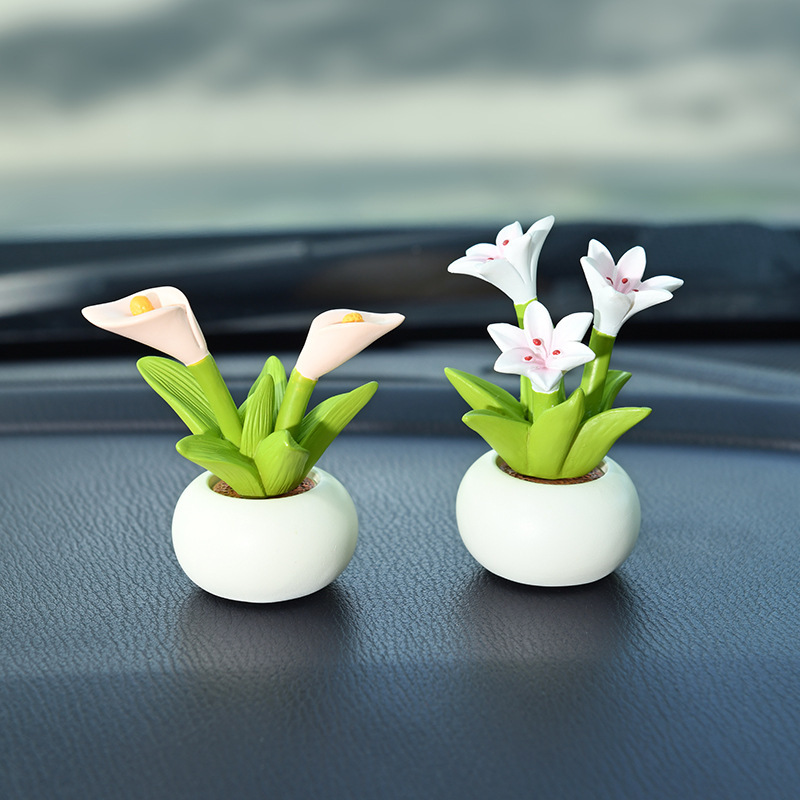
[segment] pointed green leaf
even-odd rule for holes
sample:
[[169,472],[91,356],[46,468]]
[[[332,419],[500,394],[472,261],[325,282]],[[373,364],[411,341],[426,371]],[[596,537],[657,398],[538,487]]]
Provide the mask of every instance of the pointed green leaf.
[[377,389],[378,383],[373,381],[349,392],[332,397],[320,403],[304,417],[297,433],[298,442],[309,452],[309,461],[307,466],[309,470],[339,434],[372,397]]
[[462,418],[463,422],[482,437],[512,469],[522,474],[528,474],[527,442],[531,425],[527,422],[511,418],[495,411],[487,410],[478,410],[466,413]]
[[[266,361],[259,375],[251,386],[246,399],[242,403],[239,407],[239,413],[240,419],[244,420],[246,409],[251,396],[256,392],[261,382],[269,376],[273,381],[273,417],[276,417],[286,389],[287,379],[285,370],[279,359],[275,356],[270,356]],[[272,429],[274,428],[275,418],[270,423]]]
[[138,360],[137,367],[145,380],[168,404],[194,434],[210,433],[220,435],[215,416],[199,384],[187,367],[173,360],[156,356],[148,356]]
[[264,497],[265,493],[260,481],[258,471],[252,461],[241,454],[231,442],[211,434],[202,434],[182,438],[175,447],[181,455],[208,470],[227,483],[242,497]]
[[481,378],[459,370],[445,367],[445,374],[456,390],[474,411],[494,411],[517,419],[524,420],[526,415],[525,407],[507,391]]
[[609,370],[606,379],[604,387],[603,395],[600,406],[600,411],[604,411],[610,409],[616,399],[619,392],[631,377],[631,373],[618,370]]
[[274,417],[272,421],[273,426],[284,397],[287,385],[287,373],[281,361],[275,356],[270,356],[267,360],[265,367],[268,374],[273,378],[274,392],[273,407],[274,413]]
[[274,432],[259,444],[255,453],[254,460],[259,472],[267,496],[277,496],[290,491],[299,485],[308,472],[308,451],[298,445],[289,432],[285,429]]
[[242,439],[240,449],[243,455],[252,458],[259,443],[272,433],[274,393],[273,377],[269,374],[259,381],[255,391],[249,396],[243,423]]
[[583,391],[579,387],[571,395],[569,399],[539,414],[533,423],[528,440],[527,449],[529,474],[546,479],[555,479],[561,477],[561,471],[582,420],[585,406]]
[[608,410],[593,417],[582,425],[562,469],[563,477],[578,477],[587,473],[599,465],[608,451],[620,436],[651,413],[651,408],[624,407]]

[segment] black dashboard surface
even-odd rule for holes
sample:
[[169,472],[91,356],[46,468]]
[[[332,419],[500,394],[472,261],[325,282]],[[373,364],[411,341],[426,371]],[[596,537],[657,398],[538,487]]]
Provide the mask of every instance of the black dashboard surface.
[[[176,563],[170,544],[170,519],[175,500],[198,469],[173,451],[181,425],[140,380],[130,360],[9,364],[0,368],[0,468],[4,483],[0,498],[0,796],[7,798],[189,798],[796,797],[800,776],[800,603],[798,599],[800,506],[800,348],[795,344],[619,347],[618,366],[635,371],[625,401],[653,405],[654,413],[611,452],[635,480],[642,502],[643,524],[637,548],[616,574],[586,587],[544,590],[517,585],[488,574],[474,562],[459,541],[452,507],[460,477],[486,446],[458,422],[463,404],[442,377],[443,364],[478,372],[492,365],[483,343],[436,348],[412,346],[388,354],[367,352],[342,369],[330,392],[377,373],[382,387],[362,417],[331,447],[321,464],[346,484],[360,512],[360,540],[352,563],[333,585],[305,599],[263,607],[220,600],[193,586]],[[258,370],[257,357],[219,359],[236,394]]]

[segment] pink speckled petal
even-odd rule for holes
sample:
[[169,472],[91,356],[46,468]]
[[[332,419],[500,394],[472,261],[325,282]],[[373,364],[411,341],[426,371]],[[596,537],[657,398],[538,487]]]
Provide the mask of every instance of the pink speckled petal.
[[644,249],[640,246],[635,246],[623,254],[616,266],[614,277],[615,284],[622,279],[626,279],[635,286],[639,283],[644,273],[646,262],[646,254]]

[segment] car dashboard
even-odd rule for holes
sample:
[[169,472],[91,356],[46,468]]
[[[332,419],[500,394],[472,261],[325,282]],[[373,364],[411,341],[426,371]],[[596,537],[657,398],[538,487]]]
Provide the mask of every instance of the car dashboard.
[[[687,294],[619,340],[613,366],[634,373],[619,400],[654,411],[611,450],[637,486],[642,506],[642,530],[633,554],[614,574],[593,584],[570,588],[531,588],[493,576],[474,561],[459,540],[453,507],[460,478],[488,446],[459,421],[467,408],[443,376],[446,365],[494,379],[512,391],[516,379],[491,372],[496,352],[484,331],[497,310],[480,287],[449,289],[466,280],[443,269],[475,232],[364,233],[291,248],[286,241],[221,240],[51,245],[7,244],[3,280],[25,298],[24,277],[69,266],[74,275],[45,302],[11,315],[2,333],[8,343],[20,330],[55,331],[55,341],[30,335],[0,366],[0,554],[0,673],[2,677],[0,794],[4,797],[240,798],[728,797],[789,798],[798,790],[800,732],[800,522],[800,369],[796,266],[788,268],[798,232],[712,226],[685,229],[611,226],[610,239],[644,241],[661,269],[653,242],[670,242],[672,256],[683,254]],[[293,287],[284,299],[267,297],[263,317],[251,299],[245,314],[214,318],[206,331],[234,397],[241,400],[272,348],[291,366],[301,328],[326,295],[334,306],[351,288],[358,301],[398,312],[417,287],[407,333],[362,354],[321,382],[314,401],[376,378],[378,394],[320,461],[346,485],[359,511],[359,541],[352,563],[331,586],[303,599],[261,606],[221,600],[192,585],[170,548],[170,519],[176,499],[199,469],[174,452],[182,424],[140,378],[133,363],[142,349],[82,328],[76,308],[141,279],[146,285],[170,282],[199,293],[198,318],[243,294],[206,291],[219,282],[226,255],[246,252],[239,275]],[[579,272],[554,265],[567,249],[584,247],[586,226],[570,226],[553,248],[553,271]],[[767,312],[752,295],[753,271],[770,283],[777,304]],[[566,312],[577,290],[571,280],[542,286]],[[720,284],[720,241],[743,268]],[[205,253],[201,268],[186,253]]]

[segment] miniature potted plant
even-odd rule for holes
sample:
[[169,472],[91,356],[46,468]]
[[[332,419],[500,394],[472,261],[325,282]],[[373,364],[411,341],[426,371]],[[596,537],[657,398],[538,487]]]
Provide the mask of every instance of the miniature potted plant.
[[[493,448],[470,467],[459,486],[456,503],[459,532],[472,557],[493,573],[521,583],[543,586],[566,586],[593,582],[613,572],[630,554],[638,536],[641,517],[637,492],[627,473],[606,454],[617,439],[651,412],[649,408],[613,407],[616,397],[631,375],[608,367],[613,347],[622,324],[639,311],[670,299],[684,281],[665,275],[642,281],[646,261],[643,247],[630,248],[617,262],[600,242],[593,240],[581,262],[593,299],[594,313],[571,313],[554,326],[547,310],[536,298],[536,276],[539,253],[555,218],[540,219],[525,234],[518,222],[501,229],[494,244],[477,244],[449,266],[449,272],[472,275],[495,285],[513,300],[518,324],[495,323],[487,331],[502,352],[494,365],[495,371],[521,375],[520,399],[482,378],[449,368],[446,377],[472,409],[462,419]],[[564,374],[583,365],[582,383],[567,398],[564,386]],[[594,322],[588,346],[580,341]]]
[[177,452],[207,470],[186,487],[176,505],[172,523],[173,543],[178,562],[191,580],[204,589],[223,598],[252,602],[276,602],[304,596],[324,587],[340,575],[350,561],[356,545],[358,522],[354,503],[340,481],[315,465],[327,447],[371,398],[378,386],[374,381],[323,401],[307,413],[310,397],[319,378],[339,366],[404,321],[401,314],[378,314],[342,309],[326,311],[313,320],[305,343],[289,378],[278,358],[270,356],[242,404],[236,405],[220,373],[185,295],[173,287],[156,287],[112,302],[83,308],[83,315],[94,325],[155,348],[176,360],[152,356],[139,359],[137,366],[144,379],[176,412],[192,433],[177,443]]

